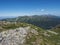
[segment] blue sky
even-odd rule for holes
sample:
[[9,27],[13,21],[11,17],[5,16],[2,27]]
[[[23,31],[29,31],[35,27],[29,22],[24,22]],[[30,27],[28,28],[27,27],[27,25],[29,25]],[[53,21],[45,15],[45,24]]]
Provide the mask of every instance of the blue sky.
[[28,15],[35,15],[48,14],[60,15],[60,0],[0,0],[0,16],[15,16]]

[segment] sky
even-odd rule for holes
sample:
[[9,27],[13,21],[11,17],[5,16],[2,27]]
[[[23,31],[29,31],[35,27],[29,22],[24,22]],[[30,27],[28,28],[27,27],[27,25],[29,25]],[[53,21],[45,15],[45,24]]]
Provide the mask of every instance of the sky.
[[49,14],[58,15],[59,17],[60,13],[60,0],[0,0],[0,16],[18,16],[31,15],[36,15]]

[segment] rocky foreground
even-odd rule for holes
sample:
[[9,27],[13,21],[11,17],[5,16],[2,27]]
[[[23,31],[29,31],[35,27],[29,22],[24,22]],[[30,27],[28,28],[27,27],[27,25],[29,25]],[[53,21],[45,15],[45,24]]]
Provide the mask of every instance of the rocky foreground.
[[[25,28],[20,27],[20,28],[16,28],[16,29],[10,29],[10,30],[4,31],[0,33],[0,45],[24,45],[26,41],[26,36],[27,36],[27,34],[31,31],[32,33],[34,33],[34,34],[38,34],[38,32],[32,29],[32,30],[30,30],[30,27],[25,27]],[[30,30],[30,31],[29,30]]]
[[[32,25],[24,23],[20,23],[10,22],[0,22],[0,45],[60,45],[60,31],[59,33],[60,29],[60,28],[56,29],[49,30],[45,30],[39,27]],[[59,29],[59,30],[58,31],[58,29]],[[55,31],[54,32],[54,30],[55,30]]]
[[29,28],[28,27],[24,28],[20,27],[21,28],[13,29],[12,31],[12,29],[5,31],[1,32],[0,35],[0,45],[20,45],[24,44],[26,35],[27,35]]

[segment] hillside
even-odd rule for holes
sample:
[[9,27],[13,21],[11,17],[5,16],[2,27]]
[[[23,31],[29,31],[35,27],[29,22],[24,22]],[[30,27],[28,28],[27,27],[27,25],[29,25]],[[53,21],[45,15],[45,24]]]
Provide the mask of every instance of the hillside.
[[9,21],[14,22],[12,21],[16,22],[15,21],[19,22],[23,22],[35,25],[45,29],[50,29],[54,27],[55,27],[55,26],[60,24],[60,17],[59,16],[49,15],[39,15],[41,16],[37,15],[33,15],[35,16],[21,16],[14,18],[9,18],[1,20],[3,21]]
[[60,36],[58,32],[56,32],[49,30],[45,30],[41,28],[30,24],[17,22],[10,22],[2,21],[4,22],[0,21],[0,45],[60,45]]
[[60,34],[60,25],[58,25],[53,28],[51,30],[56,32]]

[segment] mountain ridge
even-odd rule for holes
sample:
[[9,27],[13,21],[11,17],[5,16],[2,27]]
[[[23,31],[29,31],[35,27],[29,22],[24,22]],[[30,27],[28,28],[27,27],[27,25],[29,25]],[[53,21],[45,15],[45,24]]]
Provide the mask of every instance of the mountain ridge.
[[52,27],[56,27],[55,26],[60,24],[60,17],[59,16],[49,15],[34,15],[32,16],[21,16],[14,18],[3,19],[2,21],[6,21],[17,22],[23,22],[35,25],[41,27],[45,29],[51,29]]

